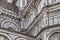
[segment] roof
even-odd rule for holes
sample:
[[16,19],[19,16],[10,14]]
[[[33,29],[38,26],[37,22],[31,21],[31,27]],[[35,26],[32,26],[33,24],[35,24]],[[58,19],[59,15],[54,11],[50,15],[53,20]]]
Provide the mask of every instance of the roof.
[[14,5],[11,3],[9,3],[5,1],[0,0],[0,6],[1,6],[6,9],[10,10],[17,13],[19,12],[19,8],[15,5]]

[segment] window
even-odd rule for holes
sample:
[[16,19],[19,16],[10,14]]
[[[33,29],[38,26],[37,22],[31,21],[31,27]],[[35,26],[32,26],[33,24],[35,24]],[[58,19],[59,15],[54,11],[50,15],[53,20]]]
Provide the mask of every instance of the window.
[[20,10],[24,9],[25,5],[26,7],[27,1],[28,0],[17,0],[16,6],[17,5],[19,7],[19,11]]
[[28,20],[29,18],[29,24],[34,20],[35,16],[35,15],[36,14],[32,13],[30,14]]
[[30,14],[28,20],[29,18],[29,25],[31,22],[31,16]]
[[12,3],[13,0],[7,0],[7,2]]
[[25,28],[24,27],[24,21],[21,21],[21,29]]
[[41,4],[39,4],[38,7],[38,15],[41,11]]
[[20,6],[23,7],[25,7],[26,3],[27,5],[27,0],[21,0],[20,2]]

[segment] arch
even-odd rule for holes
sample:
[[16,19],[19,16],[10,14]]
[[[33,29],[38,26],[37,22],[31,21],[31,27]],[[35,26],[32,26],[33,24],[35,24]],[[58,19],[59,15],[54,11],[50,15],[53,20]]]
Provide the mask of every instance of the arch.
[[[12,21],[8,20],[4,20],[1,24],[2,28],[9,28],[9,27],[14,29],[15,31],[19,31],[20,33],[20,29],[19,25]],[[7,26],[7,24],[8,24],[8,25]]]
[[51,40],[51,39],[52,37],[53,39],[52,40],[54,39],[57,38],[55,39],[59,39],[60,32],[56,32],[52,34],[51,34],[48,40]]
[[2,35],[6,37],[10,40],[13,40],[8,34],[0,32],[0,35]]
[[18,37],[13,40],[22,40],[20,39],[25,40],[29,40],[26,38]]
[[47,40],[49,40],[52,35],[57,34],[59,33],[60,35],[60,31],[55,31],[51,33],[50,33],[48,37],[47,36]]
[[27,3],[27,0],[20,0],[20,3],[21,7],[25,7]]

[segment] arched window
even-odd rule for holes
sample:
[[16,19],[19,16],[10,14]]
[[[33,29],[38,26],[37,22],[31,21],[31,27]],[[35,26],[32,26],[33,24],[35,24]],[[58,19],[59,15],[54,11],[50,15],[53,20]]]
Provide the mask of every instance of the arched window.
[[21,7],[25,7],[27,3],[27,0],[20,0],[20,5]]
[[27,4],[27,0],[18,0],[16,4],[19,8],[19,10],[25,9],[24,8]]
[[35,13],[33,12],[31,12],[31,15],[30,13],[28,17],[29,23],[30,25],[32,21],[33,21],[35,17]]
[[12,0],[7,0],[7,2],[12,3],[14,1]]

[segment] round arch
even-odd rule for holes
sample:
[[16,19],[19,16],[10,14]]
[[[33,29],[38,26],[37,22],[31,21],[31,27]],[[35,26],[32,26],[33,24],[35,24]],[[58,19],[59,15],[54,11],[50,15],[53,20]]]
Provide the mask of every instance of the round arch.
[[51,32],[47,38],[47,40],[49,40],[51,36],[53,36],[55,34],[60,34],[60,31],[56,30],[58,31]]
[[[12,21],[8,20],[4,20],[1,24],[2,28],[5,28],[12,27],[15,31],[19,31],[20,33],[20,28],[18,24]],[[7,24],[8,24],[8,25],[7,26]]]

